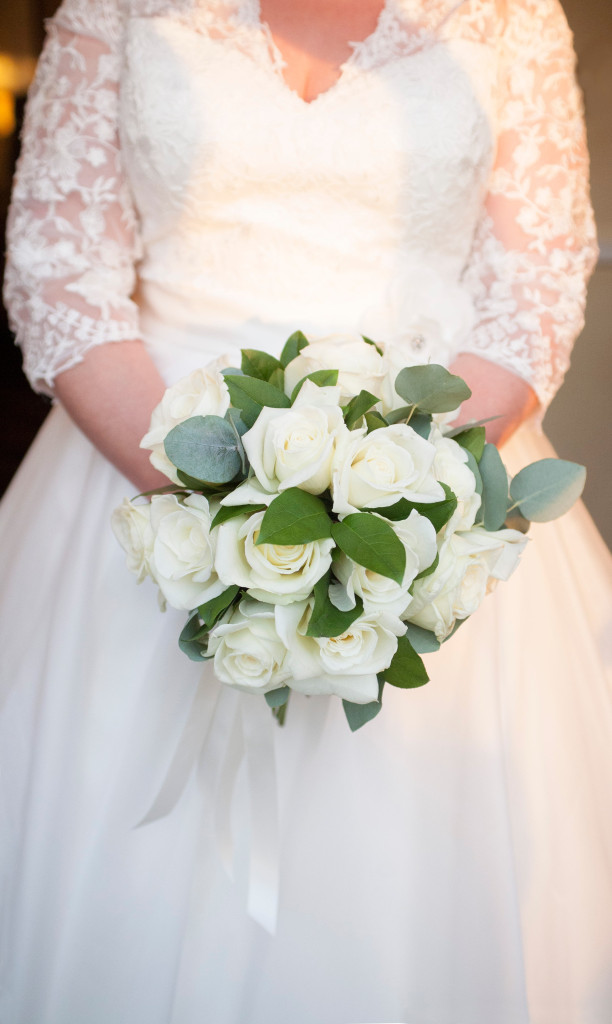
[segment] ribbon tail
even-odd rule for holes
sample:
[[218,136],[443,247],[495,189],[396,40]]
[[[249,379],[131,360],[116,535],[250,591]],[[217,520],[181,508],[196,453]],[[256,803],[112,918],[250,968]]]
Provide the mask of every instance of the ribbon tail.
[[249,864],[248,914],[273,936],[276,932],[279,892],[280,857],[278,802],[273,730],[275,726],[274,720],[266,703],[262,700],[250,698],[242,702],[242,719],[246,751],[251,825],[251,846]]
[[134,827],[139,828],[165,817],[174,809],[185,789],[202,750],[206,743],[219,697],[219,688],[209,679],[203,678],[198,685],[189,715],[163,783],[153,803],[144,817]]
[[214,804],[215,827],[218,849],[221,861],[230,879],[234,880],[234,845],[232,836],[231,817],[233,798],[237,775],[244,756],[244,738],[240,710],[236,707],[231,731],[224,761],[219,777]]

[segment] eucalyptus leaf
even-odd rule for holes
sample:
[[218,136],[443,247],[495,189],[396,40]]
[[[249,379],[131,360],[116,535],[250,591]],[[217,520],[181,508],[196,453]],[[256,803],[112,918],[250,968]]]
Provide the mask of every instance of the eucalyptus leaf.
[[352,560],[370,570],[393,580],[399,584],[403,581],[406,562],[406,552],[404,546],[388,523],[369,512],[349,514],[343,520],[332,524],[331,534],[338,547]]
[[344,418],[346,426],[350,429],[354,425],[379,401],[379,398],[366,390],[361,390],[359,394],[352,398],[344,410]]
[[315,585],[313,589],[314,597],[314,604],[307,628],[306,635],[312,637],[337,637],[342,635],[363,612],[363,601],[357,596],[355,607],[349,610],[341,611],[331,602],[329,595],[330,572],[328,571]]
[[495,445],[486,443],[479,464],[479,470],[482,481],[482,497],[480,514],[485,530],[496,531],[502,527],[506,518],[508,502],[508,479],[507,472],[500,455]]
[[211,530],[225,522],[244,514],[249,514],[260,511],[267,507],[264,505],[243,504],[234,506],[228,505],[222,505],[213,519],[210,528]]
[[408,420],[414,414],[415,406],[413,405],[406,405],[387,412],[386,417],[387,421],[391,425],[399,422]]
[[332,524],[324,503],[320,498],[296,487],[280,492],[269,505],[262,520],[256,545],[267,543],[282,545],[304,544],[331,536]]
[[395,391],[410,405],[416,405],[421,412],[430,413],[439,413],[452,411],[471,396],[471,391],[463,379],[451,373],[439,364],[429,364],[402,368],[395,381]]
[[203,621],[206,628],[211,630],[218,618],[228,609],[240,592],[240,587],[233,585],[224,590],[221,594],[202,605],[198,609],[198,614]]
[[418,413],[412,416],[408,424],[417,433],[426,440],[428,440],[431,430],[431,415],[422,413]]
[[406,635],[413,649],[419,654],[433,653],[439,649],[441,645],[433,632],[408,621],[407,626]]
[[513,479],[510,486],[510,495],[520,512],[526,519],[536,522],[550,521],[564,514],[582,494],[586,478],[586,468],[575,463],[553,458],[546,458],[533,463],[521,470]]
[[193,661],[201,662],[206,656],[206,647],[197,642],[195,638],[200,631],[200,625],[198,615],[196,614],[188,619],[179,636],[178,644],[181,651],[189,657]]
[[405,634],[398,639],[398,647],[390,665],[382,674],[387,683],[400,688],[415,688],[426,684],[429,680],[423,661],[410,642],[409,637]]
[[234,479],[241,468],[242,462],[240,451],[241,443],[232,426],[221,417],[209,415],[192,417],[179,424],[170,431],[164,442],[165,452],[172,463],[183,473],[197,481],[204,481],[215,484],[227,483]]
[[290,688],[287,686],[283,686],[267,692],[264,696],[269,707],[274,708],[280,707],[288,702],[290,694]]
[[291,404],[294,403],[302,386],[306,380],[310,380],[320,387],[333,386],[337,384],[339,371],[336,369],[320,369],[306,375],[298,381],[292,392],[291,399]]
[[249,429],[246,424],[242,419],[240,414],[240,410],[230,406],[227,410],[224,417],[234,428],[240,437]]
[[280,362],[282,367],[286,368],[289,363],[298,356],[301,350],[309,344],[308,340],[304,334],[298,330],[289,337],[286,342],[281,353]]
[[429,519],[437,532],[450,520],[457,507],[457,498],[446,483],[441,484],[445,492],[445,498],[438,501],[429,503],[423,502],[413,502],[403,498],[392,505],[370,510],[392,521],[401,521],[407,518],[413,510]]
[[470,428],[482,426],[501,418],[501,414],[496,415],[476,420],[472,419],[449,429],[444,429],[444,436],[453,439],[459,434]]
[[272,374],[277,369],[282,369],[282,363],[275,357],[266,352],[252,349],[241,349],[241,369],[244,374],[268,382]]
[[465,429],[454,436],[454,440],[465,449],[471,452],[477,462],[480,462],[485,448],[485,428],[482,426],[474,426]]
[[352,732],[356,731],[378,715],[382,707],[382,693],[384,685],[384,680],[379,680],[379,696],[377,701],[373,701],[365,704],[358,704],[345,700],[342,701],[345,714],[350,728]]
[[467,464],[475,477],[476,492],[481,496],[483,492],[483,483],[478,463],[472,453],[469,449],[465,449],[467,457]]
[[209,496],[214,495],[216,496],[224,490],[226,485],[222,484],[215,484],[189,476],[179,469],[177,469],[177,475],[186,490],[197,491]]

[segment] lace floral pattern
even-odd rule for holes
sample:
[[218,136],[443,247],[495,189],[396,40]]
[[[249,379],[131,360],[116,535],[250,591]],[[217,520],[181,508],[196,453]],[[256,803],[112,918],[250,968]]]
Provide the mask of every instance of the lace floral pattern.
[[[531,384],[545,407],[562,380],[573,341],[582,324],[585,286],[596,253],[580,95],[574,81],[571,36],[557,0],[387,0],[374,33],[354,47],[335,87],[306,105],[282,83],[282,60],[253,0],[64,0],[53,22],[29,103],[10,219],[6,300],[33,386],[51,392],[54,376],[81,361],[91,346],[139,336],[139,307],[132,297],[136,282],[172,291],[195,322],[213,305],[232,306],[236,316],[265,316],[288,299],[278,318],[295,316],[317,296],[320,321],[333,323],[370,290],[368,306],[422,264],[434,269],[441,287],[461,288],[474,307],[471,330],[455,333],[455,350],[472,351],[517,373]],[[296,239],[286,239],[285,222],[295,224]],[[368,123],[368,146],[363,146],[363,125]]]

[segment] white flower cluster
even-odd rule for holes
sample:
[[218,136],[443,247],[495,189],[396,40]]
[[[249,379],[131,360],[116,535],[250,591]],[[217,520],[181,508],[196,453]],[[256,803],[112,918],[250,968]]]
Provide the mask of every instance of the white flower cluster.
[[[388,668],[409,621],[429,630],[442,642],[458,622],[473,612],[498,579],[508,578],[525,543],[522,534],[506,529],[491,533],[475,525],[480,499],[465,450],[433,424],[429,438],[422,437],[406,422],[368,431],[364,423],[348,428],[341,408],[363,388],[380,398],[383,413],[402,404],[392,385],[401,366],[396,352],[384,356],[360,339],[342,337],[309,344],[285,369],[284,384],[288,396],[306,375],[332,365],[339,368],[338,384],[320,387],[306,379],[291,408],[264,407],[242,440],[252,474],[214,503],[198,493],[157,494],[146,504],[125,503],[113,514],[113,528],[128,557],[128,566],[140,582],[148,575],[158,584],[163,600],[175,608],[193,610],[220,596],[229,587],[239,587],[242,595],[229,606],[210,631],[206,656],[213,657],[218,679],[239,689],[264,693],[286,685],[305,694],[335,694],[357,704],[378,699],[377,674]],[[445,500],[444,482],[457,495],[457,509],[438,535],[430,519],[415,509],[398,521],[385,519],[405,550],[405,570],[401,583],[365,567],[342,552],[331,537],[298,544],[257,543],[267,506],[289,487],[328,497],[332,516],[337,522],[357,511],[384,510],[403,499],[421,505]],[[153,451],[152,461],[175,481],[175,471],[164,452],[163,441],[172,426],[194,415],[225,415],[230,401],[222,374],[199,370],[167,392],[142,443]],[[330,602],[343,612],[361,602],[363,610],[340,636],[308,636],[316,583],[331,570]],[[222,506],[241,506],[240,512],[211,529],[213,518]]]

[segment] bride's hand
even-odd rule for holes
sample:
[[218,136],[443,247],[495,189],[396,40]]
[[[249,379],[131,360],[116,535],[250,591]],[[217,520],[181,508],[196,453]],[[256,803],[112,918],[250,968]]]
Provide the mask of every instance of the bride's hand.
[[500,417],[486,424],[486,440],[499,446],[506,442],[519,426],[537,409],[538,400],[534,391],[522,378],[488,360],[469,353],[460,353],[450,367],[451,371],[464,379],[473,392],[471,398],[462,405],[458,422],[483,419],[494,416]]
[[165,384],[140,340],[104,344],[90,349],[82,362],[58,375],[55,381],[55,394],[74,421],[99,450],[142,492],[169,484],[168,479],[150,465],[148,452],[138,447],[149,426],[151,412],[161,399],[165,390]]

